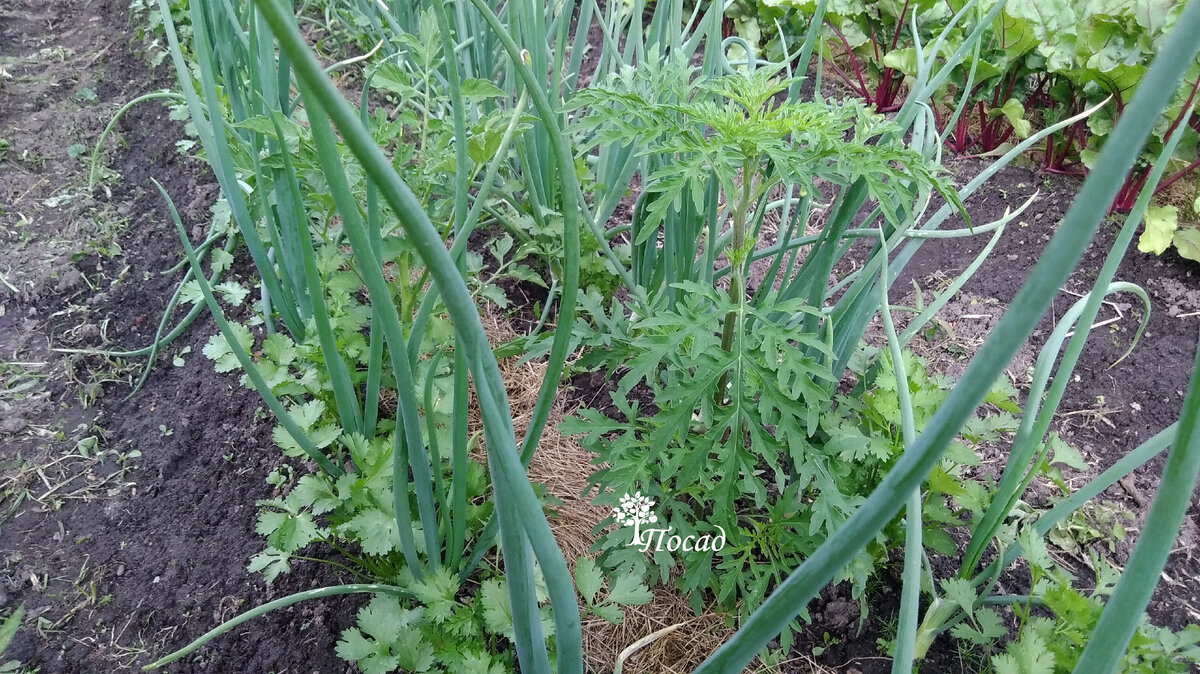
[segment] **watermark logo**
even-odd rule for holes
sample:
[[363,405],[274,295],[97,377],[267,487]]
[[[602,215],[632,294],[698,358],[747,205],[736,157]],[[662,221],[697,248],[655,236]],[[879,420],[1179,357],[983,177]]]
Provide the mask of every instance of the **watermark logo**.
[[643,553],[650,550],[675,552],[681,550],[685,552],[700,551],[719,551],[726,545],[726,535],[724,529],[717,524],[718,534],[710,534],[681,536],[672,534],[673,527],[642,529],[642,525],[658,523],[658,517],[651,510],[655,504],[654,500],[638,491],[631,496],[627,493],[620,499],[618,505],[613,511],[613,515],[620,526],[633,526],[633,536],[628,546],[640,548]]
[[614,509],[614,517],[621,526],[634,526],[633,537],[631,545],[641,545],[641,524],[656,524],[659,518],[650,510],[656,502],[652,499],[638,491],[632,497],[627,493],[620,499],[618,507]]

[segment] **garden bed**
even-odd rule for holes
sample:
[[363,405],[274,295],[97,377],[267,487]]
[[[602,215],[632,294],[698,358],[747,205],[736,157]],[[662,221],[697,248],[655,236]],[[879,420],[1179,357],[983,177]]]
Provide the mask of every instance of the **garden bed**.
[[[136,106],[116,127],[123,144],[105,163],[115,174],[87,194],[89,151],[115,109],[138,94],[175,85],[168,67],[147,65],[156,53],[137,37],[122,2],[65,0],[52,6],[17,0],[0,11],[0,64],[10,77],[0,84],[0,208],[7,289],[0,289],[0,341],[4,361],[0,391],[0,457],[4,519],[0,529],[0,587],[6,611],[23,603],[28,614],[5,657],[43,674],[129,670],[150,662],[243,610],[289,593],[345,581],[318,564],[300,564],[271,586],[245,565],[265,544],[255,530],[255,501],[274,494],[265,477],[281,462],[270,435],[273,422],[257,394],[238,385],[236,375],[218,375],[200,352],[215,328],[206,314],[161,356],[141,389],[126,400],[143,359],[117,360],[50,350],[75,347],[136,348],[148,342],[178,277],[159,274],[179,262],[181,248],[162,201],[148,180],[155,177],[176,197],[189,230],[204,223],[218,191],[208,167],[175,152],[183,130],[157,101]],[[1139,305],[1118,295],[1100,316],[1117,320],[1097,327],[1061,408],[1057,427],[1097,473],[1178,417],[1200,322],[1200,267],[1169,252],[1158,258],[1131,251],[1116,278],[1144,286],[1155,303],[1148,328],[1137,348],[1114,368],[1136,329]],[[1011,167],[966,205],[976,222],[991,221],[1038,189],[1041,197],[1006,234],[922,348],[940,371],[957,375],[1022,284],[1078,188],[1078,181]],[[297,605],[249,622],[168,670],[173,672],[326,673],[354,671],[332,649],[363,601],[339,598]],[[811,607],[814,618],[783,671],[881,672],[891,666],[875,644],[896,606],[891,588],[879,587],[880,598],[862,634],[856,628],[857,608],[833,587]],[[1200,538],[1195,501],[1149,611],[1155,623],[1177,629],[1200,620]],[[906,291],[914,280],[926,295],[965,266],[985,241],[975,238],[928,242],[895,287]],[[1104,496],[1138,515],[1112,559],[1122,565],[1156,488],[1161,457]],[[575,471],[550,491],[576,509],[574,540],[583,540],[591,518],[576,489],[592,467],[575,463]],[[1112,241],[1115,227],[1105,225],[1065,291],[1086,292]],[[687,671],[668,639],[628,665],[651,671]],[[1030,363],[1062,312],[1076,297],[1064,291],[1025,354]],[[930,656],[930,668],[950,672],[967,666],[941,641]],[[571,400],[590,401],[606,394],[602,378],[578,379]],[[973,160],[952,163],[958,185],[981,169]],[[720,629],[709,619],[692,624],[693,634]],[[241,260],[232,273],[252,279],[253,267]],[[686,629],[673,637],[682,651],[690,638]],[[1025,372],[1012,371],[1013,380],[1024,387]]]

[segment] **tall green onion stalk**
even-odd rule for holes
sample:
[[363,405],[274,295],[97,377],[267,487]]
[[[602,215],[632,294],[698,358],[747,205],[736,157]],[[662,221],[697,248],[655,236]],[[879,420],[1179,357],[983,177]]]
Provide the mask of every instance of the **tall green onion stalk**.
[[[897,631],[898,636],[892,670],[897,674],[911,672],[915,646],[913,641],[903,636],[916,632],[919,613],[922,563],[924,556],[922,541],[921,490],[919,486],[909,494],[905,508],[905,552],[902,582],[900,613]],[[915,443],[916,430],[912,400],[902,350],[902,343],[894,325],[887,290],[890,285],[886,253],[881,268],[880,300],[882,321],[887,339],[888,351],[897,382],[897,400],[900,410],[902,439],[906,447]],[[880,240],[886,245],[886,234],[880,229]]]
[[[1013,511],[1049,450],[1043,440],[1091,331],[1077,327],[1093,325],[1103,298],[1112,293],[1131,293],[1141,300],[1144,312],[1132,344],[1119,363],[1135,347],[1148,322],[1151,308],[1148,295],[1138,286],[1113,280],[1153,194],[1156,185],[1183,134],[1177,130],[1168,140],[1158,158],[1148,182],[1118,235],[1088,295],[1074,303],[1062,317],[1041,351],[1033,372],[1033,381],[1022,421],[999,483],[981,522],[976,526],[960,567],[959,576],[982,586],[981,601],[995,588],[1000,572],[1022,551],[1019,541],[998,549],[996,561],[981,570],[976,570],[987,545],[999,541],[998,533],[1003,523]],[[1058,507],[1040,517],[1033,526],[1036,536],[1042,536],[1064,516],[1158,453],[1163,448],[1160,434],[1129,454],[1143,458],[1114,473],[1111,469],[1087,483],[1063,503],[1075,503],[1069,511]],[[919,629],[897,643],[914,643],[915,657],[922,657],[936,635],[953,626],[962,616],[952,603],[935,596],[929,606]],[[1144,452],[1148,447],[1158,447],[1152,453]],[[1066,346],[1060,362],[1057,355]]]
[[[996,222],[950,231],[939,229],[952,212],[949,204],[926,218],[921,211],[908,222],[890,221],[881,238],[878,230],[868,226],[893,204],[883,203],[863,223],[851,228],[850,222],[867,200],[861,191],[842,191],[830,209],[833,214],[820,235],[795,236],[812,212],[812,198],[794,185],[786,185],[784,199],[762,207],[747,208],[746,199],[736,198],[728,214],[732,224],[728,239],[721,241],[710,227],[717,220],[715,190],[710,189],[702,202],[707,205],[706,211],[687,211],[691,199],[684,199],[685,208],[670,213],[661,228],[663,247],[656,236],[638,235],[638,221],[635,215],[632,265],[626,279],[636,300],[648,286],[701,275],[711,279],[730,274],[732,292],[739,293],[740,259],[712,274],[712,257],[698,262],[678,253],[719,248],[738,251],[747,239],[747,212],[754,212],[753,231],[756,235],[765,213],[775,207],[781,210],[788,228],[783,239],[771,250],[751,253],[743,263],[771,258],[770,278],[791,279],[787,292],[808,295],[820,305],[839,288],[843,290],[830,312],[835,324],[836,353],[843,364],[859,341],[864,328],[880,308],[878,297],[884,296],[896,273],[886,273],[892,251],[899,251],[889,266],[901,269],[927,239],[995,232],[990,243],[949,290],[941,294],[902,335],[890,340],[889,344],[907,342],[978,268],[1003,231],[1003,226],[1031,204],[1031,200]],[[970,2],[930,45],[917,44],[918,66],[912,92],[896,118],[902,132],[912,134],[912,145],[930,158],[939,158],[942,143],[927,101],[944,85],[954,69],[978,51],[980,38],[1003,6],[996,2],[984,12]],[[636,155],[637,145],[598,143],[594,165],[598,175],[615,176],[617,185],[625,185],[633,175],[646,176],[671,158],[653,154],[623,163],[620,158]],[[828,271],[845,250],[844,240],[866,236],[880,241],[864,269],[831,289],[825,287]],[[989,178],[1052,130],[1047,130],[1014,148],[956,194],[964,200]],[[610,31],[604,30],[606,63],[628,65],[647,52],[636,49],[651,43],[633,39],[635,47],[622,53],[616,49]],[[947,59],[941,59],[942,45],[956,25],[973,17],[977,19],[968,29],[968,38]],[[663,30],[663,17],[682,18],[682,14],[669,14],[679,8],[659,2],[647,32],[631,30],[623,37],[633,38]],[[722,50],[713,51],[709,40],[701,77],[730,71]],[[815,21],[801,50],[801,73],[808,66],[819,21]],[[915,632],[913,592],[906,592],[905,633]],[[687,44],[687,40],[663,34],[655,44],[676,47]],[[799,247],[814,244],[814,248],[796,266]],[[1048,400],[1042,418],[1047,418],[1057,405],[1057,400]],[[907,646],[898,659],[899,672],[912,646]],[[728,316],[723,326],[723,339],[734,321]],[[908,565],[904,572],[911,579],[919,568]],[[1104,292],[1095,292],[1087,303],[1097,303]],[[593,204],[612,194],[601,189]],[[954,114],[962,114],[965,97],[961,98]],[[703,234],[709,235],[705,246],[695,244]],[[907,547],[919,546],[919,537],[910,539]],[[920,515],[909,509],[910,524]],[[817,14],[825,10],[825,2],[818,2]],[[973,79],[978,58],[971,58]],[[799,85],[791,86],[792,96],[798,95]],[[1072,119],[1076,121],[1090,114],[1090,110]],[[812,261],[812,265],[804,274],[804,265]],[[752,179],[746,179],[742,186],[749,187]],[[748,63],[758,63],[751,53]],[[588,16],[585,2],[582,16]],[[600,208],[595,214],[608,215]],[[920,527],[909,527],[910,534]],[[620,53],[623,61],[614,59]]]
[[[602,143],[583,160],[594,170],[595,180],[586,199],[577,181],[560,181],[576,163],[573,155],[567,162],[557,148],[566,119],[560,111],[583,87],[586,77],[595,82],[626,67],[642,66],[669,52],[681,59],[699,58],[701,70],[708,78],[728,71],[720,35],[723,3],[687,3],[683,0],[664,0],[656,2],[606,3],[602,10],[597,0],[567,0],[562,3],[539,3],[522,0],[493,9],[488,3],[454,2],[450,23],[463,74],[496,80],[515,98],[520,89],[537,88],[554,114],[538,113],[542,120],[519,138],[517,155],[530,206],[528,213],[543,229],[553,214],[566,214],[569,198],[578,201],[583,223],[610,267],[641,302],[640,285],[612,245],[613,232],[604,230],[635,174],[645,174],[666,159],[638,154],[637,148],[615,143]],[[404,7],[360,0],[356,6],[372,26],[390,25],[414,34],[420,10],[437,4],[431,0],[422,0]],[[527,53],[532,71],[541,74],[531,82],[521,71],[522,67],[512,56],[514,46]],[[600,48],[599,58],[591,72],[584,71],[585,57],[590,49]],[[594,28],[601,36],[601,46],[593,47],[587,43]],[[530,91],[536,104],[538,95]]]
[[[1148,137],[1152,123],[1161,114],[1200,47],[1193,37],[1200,28],[1200,5],[1192,3],[1184,11],[1130,105],[1076,199],[1034,270],[945,403],[872,495],[851,518],[767,599],[735,635],[696,671],[707,673],[740,671],[772,637],[780,632],[835,574],[889,522],[911,494],[924,481],[969,415],[980,405],[988,389],[1034,329],[1059,288],[1074,268],[1105,214],[1106,209]],[[1155,586],[1186,509],[1200,463],[1200,444],[1194,431],[1200,418],[1200,380],[1194,373],[1178,428],[1183,432],[1171,452],[1151,514],[1126,571],[1113,594],[1076,670],[1082,672],[1114,672]]]
[[[578,273],[577,200],[579,189],[571,170],[563,177],[566,260],[560,271],[560,322],[534,421],[518,446],[503,382],[460,266],[468,233],[479,221],[481,208],[467,209],[471,187],[460,149],[452,226],[457,235],[455,249],[449,252],[423,207],[374,142],[357,111],[350,107],[304,44],[292,14],[271,0],[252,5],[194,2],[190,6],[199,92],[173,26],[167,23],[168,38],[181,87],[206,152],[257,264],[269,305],[298,340],[315,328],[328,369],[339,417],[346,432],[372,431],[382,370],[390,367],[398,398],[393,451],[393,505],[405,565],[418,580],[445,563],[465,577],[496,540],[486,533],[468,556],[465,542],[468,372],[483,420],[500,538],[516,632],[515,644],[524,671],[550,672],[550,661],[540,625],[534,570],[536,562],[548,587],[558,637],[557,672],[582,672],[581,628],[573,583],[524,470],[544,426],[563,365],[574,310]],[[442,469],[420,419],[420,395],[414,371],[424,327],[402,320],[383,274],[382,219],[390,211],[421,259],[454,326],[455,396],[451,496],[433,490]],[[372,301],[371,354],[363,393],[339,352],[330,329],[322,277],[315,263],[312,221],[287,144],[287,125],[301,100],[319,162],[342,230],[318,229],[314,234],[348,246]],[[323,453],[289,417],[220,312],[209,284],[198,278],[204,296],[244,370],[291,436],[327,472],[335,476],[350,468]],[[367,186],[367,205],[363,210],[343,165],[342,144],[359,161]],[[464,136],[465,117],[454,60],[447,67],[456,132]],[[553,125],[553,110],[541,89],[525,86],[538,112]],[[528,84],[538,84],[511,39],[505,46]],[[562,167],[573,165],[559,133],[552,146]],[[250,190],[243,191],[246,166],[235,164],[235,157],[252,157]],[[513,142],[525,94],[505,134],[505,146]],[[446,46],[450,46],[446,6],[436,6]],[[413,538],[412,520],[420,521],[425,540],[420,544]],[[279,158],[282,165],[269,168],[258,160],[261,154]],[[490,164],[486,181],[495,181],[502,157]],[[415,494],[417,512],[409,512],[409,494]],[[194,270],[200,262],[185,241]],[[293,81],[302,99],[290,99]],[[429,320],[431,308],[417,319]]]

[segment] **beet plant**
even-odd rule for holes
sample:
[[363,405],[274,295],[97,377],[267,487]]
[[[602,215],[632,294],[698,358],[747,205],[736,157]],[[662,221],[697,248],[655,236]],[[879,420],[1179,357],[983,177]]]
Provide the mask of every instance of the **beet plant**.
[[[947,87],[926,101],[938,119],[946,146],[959,153],[993,154],[1029,134],[1034,125],[1051,126],[1096,106],[1098,110],[1045,138],[1037,157],[1045,170],[1082,176],[1095,167],[1099,151],[1120,118],[1187,3],[1168,0],[1128,3],[1074,3],[1067,0],[1033,1],[835,3],[824,15],[816,11],[822,4],[808,0],[760,0],[739,7],[746,34],[776,33],[769,45],[772,55],[785,48],[791,32],[802,35],[804,27],[824,16],[825,27],[820,43],[829,68],[855,93],[880,110],[896,110],[903,81],[912,82],[917,75],[920,46],[963,17],[942,47],[946,56],[962,42],[972,25],[987,28],[970,57],[954,70]],[[1200,70],[1193,65],[1151,134],[1151,138],[1111,204],[1113,213],[1128,214],[1151,175],[1154,161],[1174,128],[1186,127],[1188,137],[1167,160],[1170,169],[1152,187],[1160,194],[1200,168],[1195,139],[1200,127],[1196,112]],[[1159,255],[1172,246],[1187,259],[1200,259],[1200,229],[1180,218],[1174,206],[1159,206],[1146,221],[1146,235],[1139,248]]]

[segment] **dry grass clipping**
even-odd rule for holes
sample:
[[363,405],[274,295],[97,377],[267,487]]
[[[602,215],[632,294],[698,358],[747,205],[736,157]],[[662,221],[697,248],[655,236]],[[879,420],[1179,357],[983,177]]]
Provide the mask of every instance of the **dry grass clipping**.
[[[593,672],[611,672],[622,652],[640,639],[674,625],[679,626],[627,656],[622,669],[625,674],[669,674],[690,672],[731,636],[734,630],[726,625],[725,618],[709,610],[697,617],[684,598],[671,587],[654,588],[652,602],[643,606],[626,607],[623,624],[614,625],[595,617],[585,618],[582,625],[587,670]],[[596,539],[595,529],[608,514],[608,508],[591,505],[589,496],[583,496],[595,456],[558,431],[558,425],[566,412],[561,396],[551,413],[528,472],[531,481],[543,484],[551,495],[563,502],[548,521],[573,574],[576,559],[586,555]],[[544,377],[545,364],[540,362],[520,363],[517,357],[498,362],[512,407],[514,426],[518,439],[526,433]],[[482,317],[486,331],[493,345],[513,339],[517,335],[506,318],[490,313]],[[473,451],[474,458],[486,461],[481,441]],[[756,664],[746,671],[761,672],[767,670]],[[476,416],[471,423],[477,429],[480,422]]]

